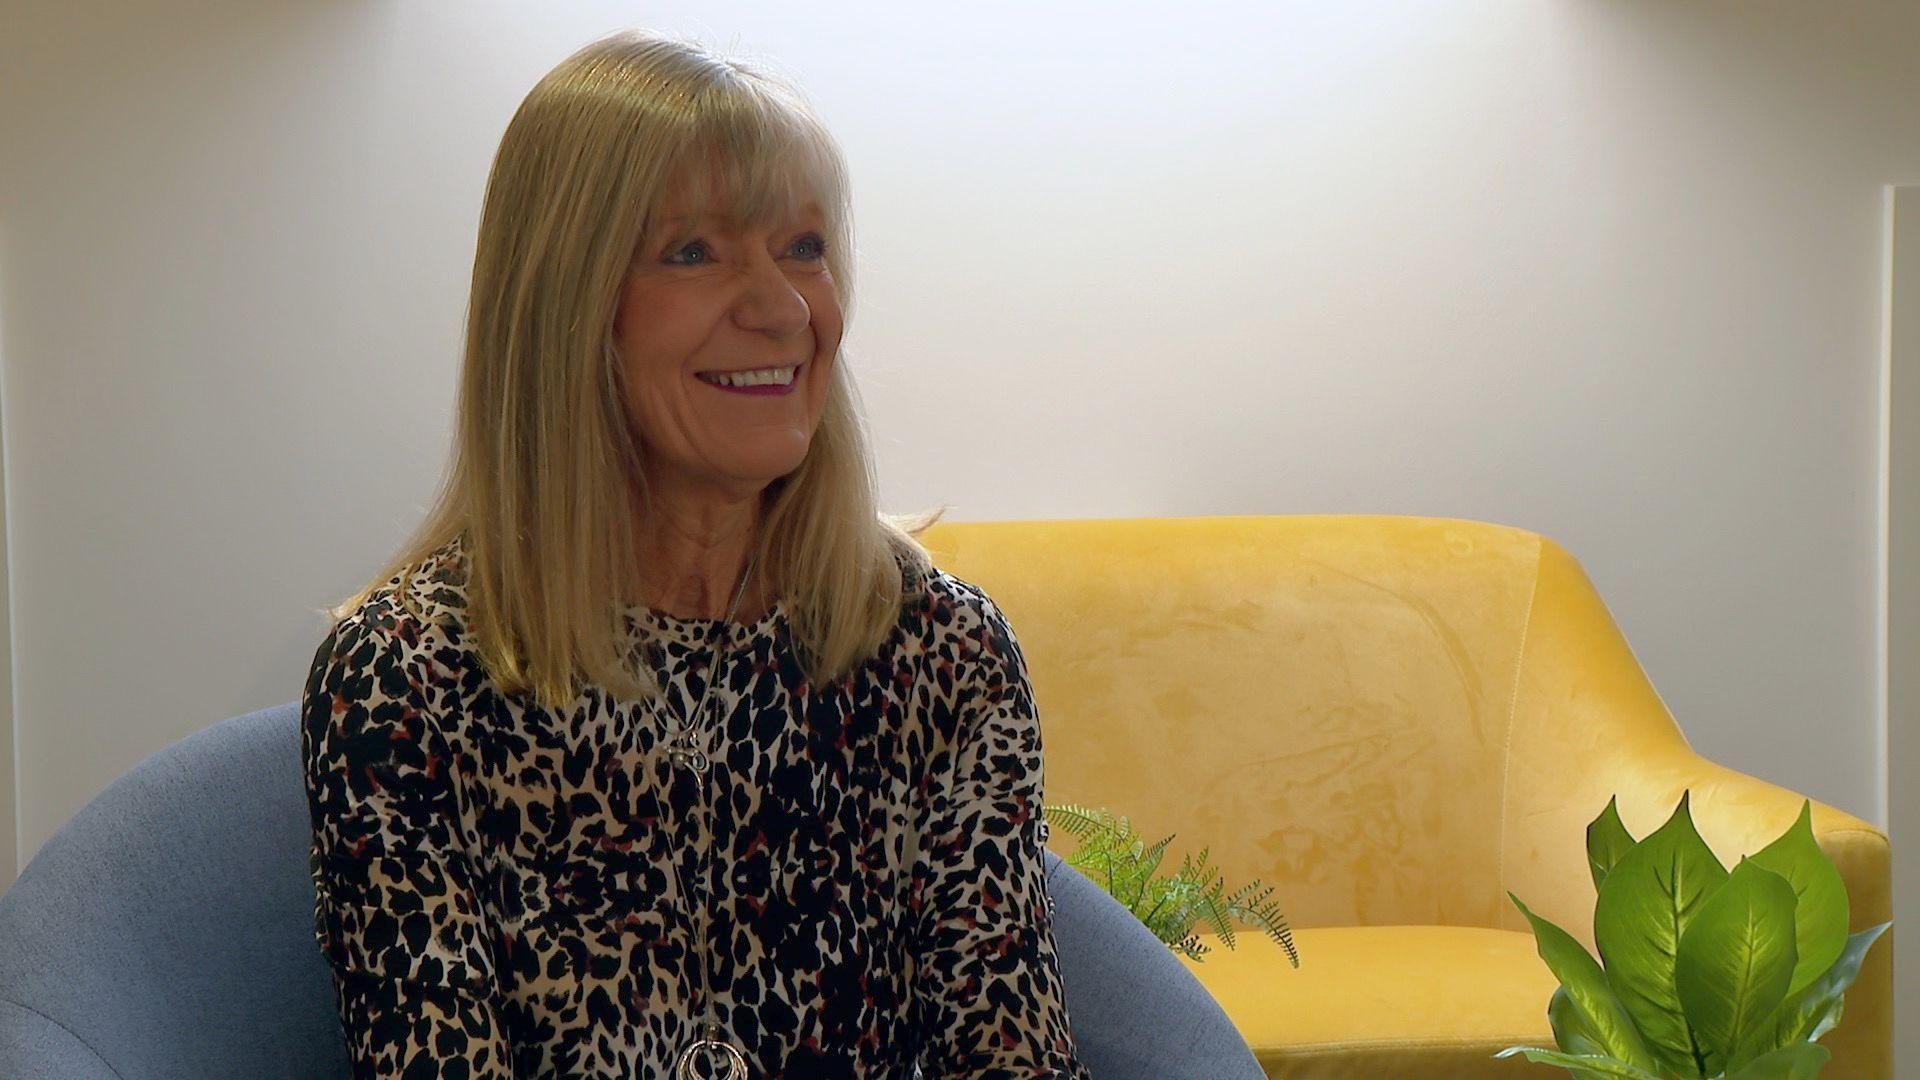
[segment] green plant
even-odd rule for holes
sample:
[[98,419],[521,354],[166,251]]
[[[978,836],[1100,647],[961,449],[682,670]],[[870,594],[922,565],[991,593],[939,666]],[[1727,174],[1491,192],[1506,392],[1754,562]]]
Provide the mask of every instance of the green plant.
[[1197,857],[1185,856],[1180,870],[1170,877],[1153,877],[1173,833],[1147,847],[1126,820],[1103,809],[1066,804],[1043,807],[1044,820],[1081,840],[1065,861],[1102,886],[1170,947],[1198,961],[1209,950],[1190,929],[1204,919],[1229,949],[1234,947],[1230,918],[1256,924],[1285,949],[1294,968],[1300,967],[1298,952],[1283,914],[1269,900],[1273,887],[1261,888],[1257,879],[1229,896],[1223,896],[1224,880],[1207,866],[1208,849],[1203,848]]
[[1812,837],[1809,800],[1787,832],[1728,872],[1700,837],[1690,817],[1689,792],[1664,825],[1637,843],[1623,826],[1613,798],[1586,831],[1588,858],[1597,893],[1593,927],[1599,962],[1575,938],[1507,893],[1531,923],[1540,955],[1560,982],[1546,1009],[1559,1050],[1514,1046],[1493,1056],[1524,1053],[1529,1060],[1567,1068],[1578,1078],[1798,1080],[1815,1077],[1831,1054],[1816,1041],[1841,1020],[1844,990],[1854,981],[1866,951],[1891,922],[1848,934],[1849,908],[1843,879]]

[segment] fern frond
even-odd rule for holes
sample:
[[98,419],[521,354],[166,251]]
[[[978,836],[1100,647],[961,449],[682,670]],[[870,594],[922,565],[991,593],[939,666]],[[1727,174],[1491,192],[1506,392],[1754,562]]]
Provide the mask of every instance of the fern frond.
[[1224,878],[1208,865],[1209,848],[1183,857],[1181,868],[1169,877],[1154,876],[1175,833],[1147,846],[1126,819],[1105,809],[1072,804],[1043,806],[1044,819],[1081,841],[1065,860],[1090,878],[1102,881],[1105,891],[1123,904],[1169,947],[1199,961],[1209,949],[1190,928],[1204,920],[1228,948],[1234,948],[1233,919],[1259,926],[1286,951],[1294,968],[1300,967],[1299,955],[1283,913],[1269,899],[1274,889],[1255,881],[1226,897]]

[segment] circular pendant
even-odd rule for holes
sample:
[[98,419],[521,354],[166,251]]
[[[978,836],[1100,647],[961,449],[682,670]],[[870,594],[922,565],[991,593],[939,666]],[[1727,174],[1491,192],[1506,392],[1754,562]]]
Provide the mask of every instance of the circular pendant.
[[697,772],[706,772],[709,767],[709,761],[706,755],[700,750],[681,747],[675,747],[670,752],[670,757],[674,764],[682,768],[689,768]]
[[[682,1051],[674,1066],[674,1075],[680,1080],[747,1080],[748,1072],[746,1060],[739,1050],[725,1041],[710,1038],[698,1040]],[[712,1066],[717,1054],[721,1063],[717,1070]],[[703,1062],[703,1071],[696,1071],[695,1061]]]

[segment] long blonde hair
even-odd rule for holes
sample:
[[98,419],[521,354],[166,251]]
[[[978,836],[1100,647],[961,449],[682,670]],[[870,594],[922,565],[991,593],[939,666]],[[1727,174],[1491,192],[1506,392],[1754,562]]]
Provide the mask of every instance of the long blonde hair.
[[[624,379],[613,336],[613,315],[634,253],[653,242],[668,185],[682,182],[701,201],[715,179],[741,223],[790,214],[803,191],[817,200],[827,228],[825,259],[848,321],[852,311],[852,235],[846,163],[837,144],[798,89],[744,61],[654,33],[627,29],[596,40],[566,58],[533,87],[506,128],[487,184],[478,236],[450,463],[433,506],[414,533],[367,585],[327,612],[336,621],[352,614],[398,576],[400,603],[422,562],[458,538],[466,556],[464,631],[495,684],[553,710],[575,699],[587,679],[626,699],[649,699],[660,692],[650,670],[625,663],[618,642],[621,597],[636,596],[647,569],[637,559],[635,507],[651,506],[641,464],[645,451],[621,407]],[[813,685],[839,681],[876,652],[898,623],[908,584],[931,570],[931,559],[915,537],[946,509],[899,516],[879,513],[864,413],[842,349],[832,368],[823,413],[802,465],[765,489],[756,558],[784,596],[796,648]]]

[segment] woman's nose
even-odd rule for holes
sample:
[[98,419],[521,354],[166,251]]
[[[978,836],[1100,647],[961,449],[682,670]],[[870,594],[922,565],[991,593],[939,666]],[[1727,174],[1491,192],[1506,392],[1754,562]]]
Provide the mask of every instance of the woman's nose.
[[803,329],[810,323],[810,306],[775,260],[770,257],[756,259],[747,272],[748,278],[734,306],[734,319],[743,328],[790,334]]

